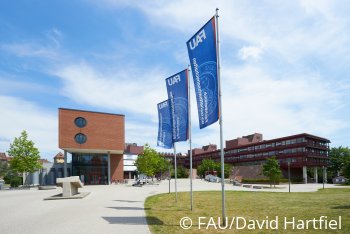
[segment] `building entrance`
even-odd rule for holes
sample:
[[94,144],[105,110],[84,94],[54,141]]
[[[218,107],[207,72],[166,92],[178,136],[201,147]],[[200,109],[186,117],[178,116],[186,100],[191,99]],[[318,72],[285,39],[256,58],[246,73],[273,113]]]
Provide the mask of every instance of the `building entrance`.
[[86,185],[100,185],[98,184],[104,185],[108,184],[108,156],[103,154],[96,154],[76,153],[72,153],[72,172],[73,176],[79,176],[82,182]]

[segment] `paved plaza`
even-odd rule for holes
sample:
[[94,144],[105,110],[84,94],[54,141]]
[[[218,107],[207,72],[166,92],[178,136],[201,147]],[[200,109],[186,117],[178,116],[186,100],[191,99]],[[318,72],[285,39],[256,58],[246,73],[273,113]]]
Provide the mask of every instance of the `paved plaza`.
[[[81,233],[150,233],[146,222],[144,208],[144,202],[147,197],[155,194],[168,192],[168,181],[163,181],[156,185],[148,185],[141,187],[133,187],[130,185],[114,185],[106,186],[102,185],[90,186],[86,186],[79,191],[92,193],[83,199],[45,201],[42,199],[62,192],[61,187],[54,190],[41,190],[33,189],[29,190],[7,191],[0,191],[0,229],[2,234],[13,233]],[[200,180],[194,180],[194,191],[213,190],[221,190],[221,183],[211,183]],[[259,192],[266,191],[288,192],[288,185],[280,185],[278,189],[257,189],[238,187],[226,184],[225,190],[254,191]],[[322,188],[322,184],[298,184],[291,187],[292,192],[310,192]],[[178,191],[189,191],[189,179],[178,179]],[[171,191],[174,192],[174,180],[171,180]],[[331,184],[326,184],[325,188],[338,187]]]

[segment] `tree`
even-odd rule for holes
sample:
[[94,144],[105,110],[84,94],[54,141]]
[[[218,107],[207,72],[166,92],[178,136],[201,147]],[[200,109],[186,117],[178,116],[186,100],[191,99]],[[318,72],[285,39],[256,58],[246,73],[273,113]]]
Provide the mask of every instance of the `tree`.
[[[225,162],[224,167],[224,177],[227,178],[230,176],[233,166],[229,164],[226,164]],[[221,163],[217,163],[217,174],[220,178],[221,176]]]
[[198,175],[200,175],[204,177],[206,172],[208,171],[217,170],[217,165],[214,160],[208,159],[203,159],[200,165],[197,167],[197,171]]
[[157,170],[156,168],[157,173],[161,173],[161,179],[163,174],[163,173],[169,170],[170,162],[165,158],[159,155],[159,160],[157,164]]
[[[10,167],[14,172],[21,173],[33,173],[43,167],[39,160],[40,158],[39,154],[39,150],[34,146],[34,142],[28,139],[28,135],[26,131],[22,131],[21,136],[14,139],[13,143],[10,144],[10,149],[7,151],[9,155],[13,157],[10,163]],[[23,185],[25,181],[25,176],[23,176]]]
[[329,168],[328,168],[330,176],[333,177],[338,176],[345,168],[347,164],[350,160],[350,150],[348,147],[344,147],[340,146],[340,147],[332,147],[329,153]]
[[0,162],[0,178],[1,178],[7,175],[8,171],[9,173],[9,168],[7,162],[1,161]]
[[[197,168],[197,171],[198,175],[205,176],[205,172],[210,171],[217,171],[217,176],[220,177],[221,177],[221,163],[219,162],[215,162],[214,160],[208,159],[204,159],[201,163]],[[230,173],[232,169],[232,165],[226,164],[224,164],[224,177],[227,178],[230,176]]]
[[348,180],[349,178],[348,182],[350,185],[350,158],[348,158],[344,163],[342,170],[343,168],[343,174]]
[[189,170],[184,167],[181,165],[177,167],[177,178],[188,178],[189,176]]
[[270,178],[270,186],[272,186],[272,181],[274,185],[274,188],[277,181],[278,183],[281,176],[281,172],[279,164],[277,159],[275,158],[277,157],[272,157],[268,158],[263,166],[263,175]]
[[156,150],[152,149],[147,143],[144,147],[144,150],[142,154],[138,155],[138,157],[134,164],[139,172],[143,173],[148,176],[153,178],[157,173],[166,171],[168,167],[168,165],[165,159],[156,152]]

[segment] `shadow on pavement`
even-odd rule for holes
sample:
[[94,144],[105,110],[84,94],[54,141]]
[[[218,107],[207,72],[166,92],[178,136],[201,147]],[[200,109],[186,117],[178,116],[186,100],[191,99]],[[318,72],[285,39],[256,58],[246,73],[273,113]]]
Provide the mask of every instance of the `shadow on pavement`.
[[144,201],[140,201],[126,200],[114,200],[112,201],[124,202],[131,203],[138,202],[142,202]]
[[111,224],[117,224],[136,225],[163,225],[163,221],[162,221],[155,217],[152,216],[148,217],[147,218],[147,223],[145,217],[101,217]]
[[108,208],[120,210],[150,210],[150,208],[136,207],[105,207]]

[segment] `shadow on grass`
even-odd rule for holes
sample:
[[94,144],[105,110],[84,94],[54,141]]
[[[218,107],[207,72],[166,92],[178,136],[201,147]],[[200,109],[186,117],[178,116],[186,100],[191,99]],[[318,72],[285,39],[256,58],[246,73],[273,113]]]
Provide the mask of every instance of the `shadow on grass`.
[[342,206],[337,206],[331,208],[333,209],[350,209],[350,205],[346,205]]
[[150,210],[150,208],[136,207],[105,207],[108,208],[120,210]]
[[117,224],[136,225],[162,225],[165,223],[156,217],[150,216],[148,217],[147,218],[147,222],[145,217],[101,217],[111,224]]
[[140,201],[126,200],[114,200],[113,201],[124,202],[131,203],[142,202],[144,201]]

